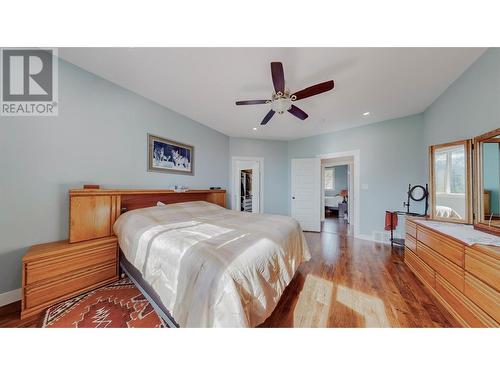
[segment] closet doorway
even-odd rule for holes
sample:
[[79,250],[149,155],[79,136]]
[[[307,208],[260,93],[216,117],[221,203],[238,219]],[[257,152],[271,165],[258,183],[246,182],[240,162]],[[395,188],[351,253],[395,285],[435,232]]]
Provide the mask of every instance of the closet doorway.
[[232,197],[232,209],[234,210],[255,213],[261,213],[263,210],[262,184],[263,178],[263,158],[233,157],[232,162]]

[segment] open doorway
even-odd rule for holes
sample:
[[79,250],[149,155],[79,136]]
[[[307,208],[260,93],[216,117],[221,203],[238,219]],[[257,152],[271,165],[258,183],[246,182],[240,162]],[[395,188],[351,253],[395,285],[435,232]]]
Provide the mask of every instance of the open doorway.
[[263,159],[259,158],[240,158],[234,157],[232,161],[232,190],[233,194],[232,205],[233,210],[255,213],[261,213],[263,204],[262,193],[263,163]]
[[358,202],[359,186],[359,170],[355,169],[359,161],[359,154],[355,151],[342,153],[322,155],[317,156],[321,159],[321,225],[322,231],[355,235],[359,227],[359,207]]

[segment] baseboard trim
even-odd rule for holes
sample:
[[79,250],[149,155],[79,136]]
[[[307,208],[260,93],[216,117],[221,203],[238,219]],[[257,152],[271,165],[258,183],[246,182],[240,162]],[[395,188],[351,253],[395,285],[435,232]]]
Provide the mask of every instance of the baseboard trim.
[[3,306],[7,305],[14,302],[21,300],[21,289],[18,289],[10,291],[0,294],[0,307]]
[[357,239],[359,239],[373,242],[385,244],[389,245],[391,244],[390,241],[376,240],[372,237],[374,236],[363,234],[358,234],[354,236]]

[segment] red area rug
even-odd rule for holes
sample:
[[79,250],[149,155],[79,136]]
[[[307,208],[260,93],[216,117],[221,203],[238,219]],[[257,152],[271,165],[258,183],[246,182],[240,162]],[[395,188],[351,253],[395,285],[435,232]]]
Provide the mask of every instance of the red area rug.
[[46,311],[43,323],[43,328],[150,328],[165,327],[163,322],[148,301],[136,287],[130,279],[126,278],[116,282],[50,307]]

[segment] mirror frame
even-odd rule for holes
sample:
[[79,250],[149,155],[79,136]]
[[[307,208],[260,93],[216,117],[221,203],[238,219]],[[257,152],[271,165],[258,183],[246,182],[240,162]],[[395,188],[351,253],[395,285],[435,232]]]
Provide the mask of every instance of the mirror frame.
[[[468,139],[469,140],[456,141],[443,144],[433,145],[429,146],[429,184],[430,206],[430,220],[468,224],[473,224],[473,210],[472,187],[472,140]],[[466,217],[462,220],[450,218],[437,217],[435,213],[435,198],[436,194],[434,188],[434,151],[438,149],[459,145],[463,145],[465,150],[466,158],[466,173],[465,177],[466,181],[466,190],[465,194],[466,204]]]
[[474,148],[474,188],[475,192],[474,197],[474,205],[475,209],[474,216],[474,228],[486,232],[497,235],[500,235],[500,227],[490,226],[482,222],[481,215],[483,202],[482,195],[483,190],[482,169],[482,144],[486,140],[500,135],[500,128],[496,129],[478,136],[474,138],[473,148]]

